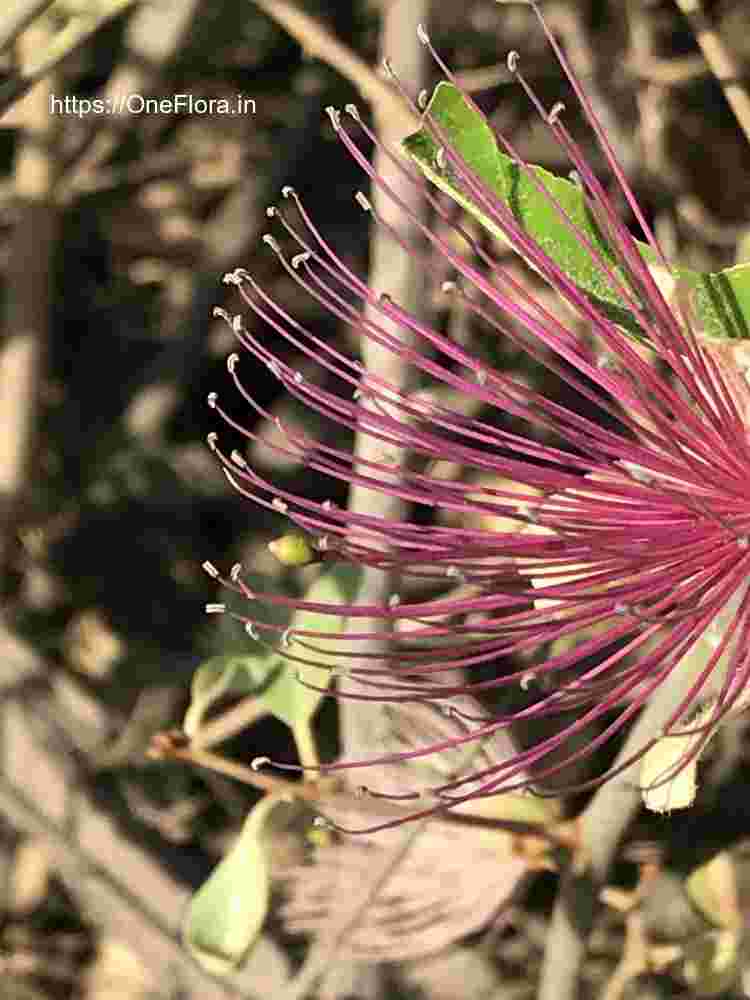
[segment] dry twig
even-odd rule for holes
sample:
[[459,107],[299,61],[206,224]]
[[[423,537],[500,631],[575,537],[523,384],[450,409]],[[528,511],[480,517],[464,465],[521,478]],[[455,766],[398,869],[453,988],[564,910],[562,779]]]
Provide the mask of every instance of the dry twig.
[[[319,59],[335,69],[355,86],[365,101],[372,105],[376,112],[389,120],[395,130],[404,134],[418,126],[418,121],[394,90],[372,68],[340,41],[319,22],[287,0],[254,0],[257,6],[283,27],[301,46],[308,57]],[[392,40],[398,44],[388,47],[388,55],[396,57],[410,43],[407,35]],[[409,17],[409,24],[404,24],[404,29],[407,33],[412,25],[418,23],[416,17]],[[418,0],[413,5],[416,14],[423,9],[422,0]],[[399,7],[398,1],[390,6]],[[389,9],[387,17],[392,16]]]
[[[16,158],[14,179],[18,210],[17,221],[13,232],[7,279],[8,299],[5,320],[5,337],[0,350],[0,502],[0,577],[6,572],[12,562],[23,498],[30,477],[48,345],[52,255],[58,220],[52,199],[57,167],[55,151],[57,123],[49,113],[49,98],[54,85],[48,77],[29,94],[19,110],[23,131]],[[49,43],[49,30],[41,20],[23,34],[20,47],[22,59]]]
[[715,29],[710,25],[700,0],[675,0],[677,5],[688,20],[709,67],[721,85],[725,95],[746,138],[750,141],[750,94],[740,78],[740,72],[733,58]]

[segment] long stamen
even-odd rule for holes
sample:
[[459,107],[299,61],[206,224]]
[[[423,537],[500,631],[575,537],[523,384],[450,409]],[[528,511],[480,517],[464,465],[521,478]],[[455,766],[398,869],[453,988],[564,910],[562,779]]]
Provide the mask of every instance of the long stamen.
[[[415,505],[422,517],[396,522],[306,496],[257,472],[242,455],[210,442],[229,482],[252,502],[286,518],[309,538],[325,573],[340,560],[397,573],[409,588],[381,603],[327,603],[250,590],[237,566],[225,577],[212,567],[206,570],[247,603],[248,614],[209,605],[241,623],[250,637],[293,669],[325,668],[337,681],[336,697],[356,703],[442,705],[455,730],[423,745],[315,766],[319,773],[348,772],[376,764],[401,765],[520,730],[536,719],[556,723],[549,736],[500,760],[485,761],[419,792],[367,788],[364,794],[397,805],[428,799],[427,807],[409,816],[427,816],[476,798],[542,785],[587,760],[625,728],[661,685],[685,679],[664,732],[697,737],[677,769],[696,756],[720,721],[746,704],[750,667],[750,498],[748,493],[750,389],[723,354],[706,346],[680,287],[665,295],[653,272],[653,259],[676,282],[580,84],[537,7],[531,2],[651,251],[644,251],[615,213],[614,199],[567,130],[560,103],[546,110],[511,54],[508,69],[576,170],[584,197],[605,240],[594,243],[504,135],[497,143],[566,228],[648,340],[667,377],[525,228],[515,213],[455,149],[425,100],[417,100],[425,132],[437,146],[437,169],[446,171],[510,244],[589,326],[596,345],[585,344],[576,326],[563,321],[447,210],[414,167],[383,146],[352,105],[346,109],[356,128],[328,109],[338,139],[372,182],[406,213],[410,208],[360,149],[363,137],[424,195],[440,230],[409,214],[412,238],[388,223],[361,192],[356,200],[404,251],[428,268],[435,254],[467,318],[547,367],[582,403],[568,406],[500,368],[363,282],[320,231],[295,190],[284,188],[290,211],[272,206],[268,213],[295,247],[290,256],[270,232],[263,239],[297,287],[360,339],[368,338],[437,387],[407,393],[295,318],[241,268],[224,277],[238,289],[256,325],[219,310],[242,346],[296,403],[346,432],[366,435],[378,448],[361,459],[345,440],[287,425],[259,403],[236,355],[227,363],[234,386],[261,425],[247,428],[212,393],[208,402],[231,430],[341,485],[377,490]],[[263,622],[262,605],[347,619],[347,630],[333,634]],[[579,790],[621,772],[663,735],[660,731],[635,754],[601,774],[571,782]],[[335,693],[301,673],[299,682],[326,697]],[[453,78],[422,29],[420,37],[449,80]],[[710,695],[714,708],[695,723],[694,708]],[[503,707],[494,713],[481,707],[491,693]],[[445,479],[441,462],[461,471]],[[369,832],[404,821],[402,813]],[[271,442],[262,425],[275,427]]]

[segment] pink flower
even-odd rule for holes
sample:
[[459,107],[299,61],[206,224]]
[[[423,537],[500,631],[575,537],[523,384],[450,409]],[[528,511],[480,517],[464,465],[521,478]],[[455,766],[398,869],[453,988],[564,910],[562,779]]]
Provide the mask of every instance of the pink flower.
[[[283,191],[296,205],[302,225],[271,209],[300,249],[287,261],[274,237],[265,237],[290,276],[361,338],[373,338],[432,381],[477,402],[476,416],[467,416],[428,393],[405,394],[306,329],[271,298],[244,269],[227,275],[267,332],[256,336],[241,319],[224,314],[256,366],[228,362],[235,385],[256,415],[273,419],[252,395],[259,364],[306,408],[383,442],[382,460],[363,460],[340,447],[283,427],[279,452],[299,456],[318,474],[395,495],[429,513],[415,521],[390,521],[293,494],[265,479],[236,452],[227,456],[212,442],[229,478],[252,502],[284,513],[327,561],[346,561],[431,584],[437,596],[416,602],[394,597],[387,605],[319,605],[270,593],[250,593],[238,569],[226,583],[252,600],[348,617],[341,645],[338,698],[384,702],[407,699],[442,704],[461,725],[455,738],[406,752],[321,766],[326,772],[413,759],[549,717],[558,721],[550,733],[507,759],[431,789],[439,806],[543,783],[606,745],[669,678],[682,677],[683,695],[664,732],[681,732],[707,698],[714,706],[705,739],[724,715],[743,704],[750,674],[750,444],[748,437],[750,355],[742,342],[710,340],[701,333],[679,281],[663,256],[578,82],[554,46],[620,189],[654,254],[649,264],[560,118],[560,107],[544,112],[510,56],[509,65],[572,162],[588,202],[608,239],[607,255],[578,233],[604,280],[626,306],[651,354],[575,283],[450,144],[441,145],[442,169],[593,332],[590,340],[554,315],[457,224],[451,241],[412,219],[430,245],[448,260],[466,308],[545,365],[586,402],[585,413],[547,398],[516,376],[493,368],[466,348],[367,286],[324,239],[293,189]],[[507,693],[502,710],[468,713],[453,704],[459,696]],[[328,374],[325,386],[294,369],[274,347],[291,347]],[[330,112],[337,135],[377,185],[385,186],[342,123],[338,112]],[[264,641],[280,645],[280,631],[254,615],[251,603],[243,622]],[[314,661],[316,635],[300,631],[288,658]],[[429,464],[444,459],[467,471],[465,480],[437,478]],[[450,218],[411,164],[401,167],[416,180],[446,227]],[[392,643],[386,656],[358,656],[358,646],[385,637]],[[418,457],[421,471],[403,470],[393,449]],[[530,435],[509,431],[498,417],[509,415],[529,427]],[[251,441],[257,433],[239,425],[211,398],[227,422]],[[427,111],[424,124],[438,144],[446,137]],[[457,517],[448,525],[428,512],[452,512]],[[377,141],[352,108],[359,130]],[[520,168],[543,191],[537,176],[523,163]],[[372,631],[372,618],[386,623],[386,631]],[[498,137],[501,147],[516,157],[508,140]]]

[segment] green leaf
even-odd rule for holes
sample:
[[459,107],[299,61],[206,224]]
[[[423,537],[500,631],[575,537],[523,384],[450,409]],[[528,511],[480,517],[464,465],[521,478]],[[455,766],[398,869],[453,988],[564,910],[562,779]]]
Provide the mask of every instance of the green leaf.
[[[256,642],[254,652],[216,656],[205,662],[195,673],[192,684],[192,699],[182,727],[191,738],[197,732],[209,707],[220,698],[229,694],[255,694],[261,706],[291,728],[303,763],[315,764],[314,744],[309,725],[322,695],[300,683],[300,678],[319,687],[328,687],[331,668],[339,664],[341,659],[331,654],[344,648],[340,641],[327,642],[324,635],[341,633],[346,621],[339,616],[299,610],[288,620],[284,610],[255,601],[253,615],[269,622],[288,623],[288,655],[321,664],[317,666],[291,660],[275,649]],[[303,598],[309,602],[335,605],[353,603],[363,574],[359,567],[340,563],[323,572],[310,586]],[[319,633],[320,637],[294,641],[294,633],[301,630]],[[253,590],[262,591],[262,585],[250,580]]]
[[[452,84],[444,82],[437,85],[426,111],[445,135],[445,142],[458,152],[477,176],[511,209],[516,220],[603,313],[632,335],[643,339],[644,333],[621,298],[573,232],[519,164],[501,151],[489,125]],[[672,269],[672,287],[662,288],[668,300],[673,292],[684,296],[681,300],[691,307],[697,326],[708,336],[720,338],[745,338],[750,336],[750,264],[742,264],[717,273],[703,273],[680,267]],[[499,229],[463,187],[449,160],[439,155],[440,145],[425,127],[405,139],[402,147],[427,178],[478,220],[481,225],[502,242],[508,242]],[[579,187],[536,165],[530,168],[616,274],[626,288],[629,283]],[[663,271],[654,252],[644,243],[636,242],[645,260],[656,272]]]
[[274,654],[269,650],[253,655],[221,655],[210,658],[199,667],[193,676],[191,687],[191,702],[184,719],[183,730],[191,739],[197,733],[209,708],[220,698],[232,694],[241,696],[260,692],[265,684],[272,683],[275,671],[279,671],[279,666],[275,661]]
[[[183,943],[199,964],[212,974],[218,976],[228,975],[244,960],[259,934],[267,914],[270,894],[270,880],[267,845],[272,832],[280,822],[279,815],[288,819],[290,806],[275,796],[266,796],[257,803],[250,813],[233,847],[190,901],[182,927]],[[276,813],[271,824],[271,813]]]
[[[199,729],[209,708],[221,698],[231,694],[238,695],[259,694],[274,681],[281,667],[281,663],[274,649],[255,642],[251,652],[236,653],[238,625],[228,614],[220,617],[220,638],[217,647],[233,651],[213,656],[204,662],[194,674],[191,687],[191,703],[184,718],[183,729],[188,736],[193,737]],[[289,624],[290,612],[286,607],[254,602],[251,613],[255,620],[285,628]],[[240,616],[249,612],[247,600],[226,587],[221,593],[221,602]],[[262,591],[266,582],[259,573],[245,572],[243,578],[250,591]]]
[[[339,640],[326,641],[325,634],[340,634],[345,627],[346,619],[337,616],[307,611],[296,611],[292,618],[289,633],[290,640],[289,655],[322,664],[317,666],[287,661],[279,654],[275,663],[281,667],[276,678],[259,696],[266,708],[294,730],[309,723],[322,696],[300,683],[300,679],[320,687],[327,687],[330,680],[330,668],[341,664],[342,659],[330,654],[345,649],[345,644]],[[310,586],[304,597],[305,601],[337,605],[353,603],[359,588],[362,572],[360,567],[339,563],[321,574]],[[294,632],[307,630],[320,633],[320,638],[305,638],[295,641]]]

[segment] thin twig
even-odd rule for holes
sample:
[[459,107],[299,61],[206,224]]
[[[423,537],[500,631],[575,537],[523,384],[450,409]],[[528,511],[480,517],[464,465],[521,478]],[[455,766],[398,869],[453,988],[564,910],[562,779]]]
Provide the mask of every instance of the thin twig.
[[669,59],[662,59],[651,54],[634,53],[626,60],[626,68],[635,76],[647,82],[663,87],[673,87],[682,85],[707,75],[709,71],[704,58],[699,54]]
[[191,765],[200,767],[234,779],[270,794],[282,794],[294,799],[302,799],[309,802],[319,802],[321,795],[320,790],[315,782],[293,782],[257,771],[251,767],[228,759],[214,753],[189,746],[185,747],[174,746],[167,749],[161,747],[157,750],[152,750],[149,755],[155,758],[178,760]]
[[[374,72],[289,3],[256,0],[257,5],[272,15],[299,40],[307,52],[325,60],[353,81],[365,98],[373,103],[379,137],[386,146],[394,144],[416,125],[413,114],[405,112],[402,103]],[[324,939],[316,940],[302,969],[283,996],[283,1000],[303,1000],[327,970],[341,942],[356,927],[362,915],[403,860],[426,825],[427,819],[413,824],[386,855],[381,865]],[[427,18],[430,0],[397,0],[384,10],[380,53],[387,55],[414,88],[421,88],[425,62],[424,50],[417,38],[417,25]],[[380,291],[386,291],[405,307],[420,312],[423,300],[422,274],[414,260],[395,247],[384,231],[375,228],[371,244],[371,284]],[[364,703],[353,712],[346,702],[340,708],[342,746],[347,757],[370,752],[378,746],[382,717],[377,712],[363,713]],[[363,336],[362,351],[366,372],[385,379],[397,390],[410,389],[414,376],[402,358]],[[404,515],[404,502],[388,494],[352,487],[348,509],[398,521]],[[400,176],[384,154],[376,154],[374,167],[380,176],[384,176],[416,214],[422,211],[422,194]],[[390,574],[369,570],[357,595],[360,602],[385,604],[394,584]],[[402,209],[397,209],[381,191],[373,191],[372,198],[377,214],[399,230],[408,241],[411,225]],[[380,445],[361,430],[356,436],[355,456],[370,460]],[[386,652],[385,643],[374,638],[366,652]],[[369,622],[369,629],[377,630],[379,622]],[[383,317],[369,317],[385,325]],[[406,333],[398,329],[395,334],[403,338]]]
[[[286,0],[254,0],[255,4],[283,27],[302,47],[308,57],[319,59],[336,70],[353,84],[365,100],[379,113],[390,120],[395,128],[405,134],[419,126],[419,122],[395,91],[364,61],[330,32],[317,20]],[[413,5],[422,9],[422,0]],[[398,7],[400,3],[396,2],[390,6]],[[392,13],[389,8],[387,18]]]
[[675,0],[679,8],[688,20],[707,63],[719,82],[726,98],[746,138],[750,141],[750,93],[741,81],[741,75],[736,63],[717,32],[711,25],[703,8],[701,0]]
[[624,948],[621,958],[613,974],[602,991],[600,1000],[622,1000],[631,983],[638,977],[648,970],[648,944],[642,915],[637,908],[626,914],[625,918],[626,930]]
[[[396,245],[384,226],[374,226],[371,237],[369,285],[378,293],[386,293],[403,307],[419,317],[425,310],[424,277],[422,265]],[[429,0],[399,0],[390,6],[384,16],[380,45],[381,55],[388,57],[396,70],[416,92],[422,87],[426,77],[425,49],[418,41],[417,28],[429,12]],[[384,735],[384,718],[380,705],[372,703],[343,700],[339,706],[343,756],[362,759],[381,746]],[[399,354],[363,335],[361,342],[361,352],[366,372],[363,380],[362,405],[367,406],[367,373],[382,380],[395,390],[407,393],[416,387],[416,373]],[[349,511],[396,522],[404,520],[408,505],[394,492],[376,491],[355,484],[350,488]],[[420,190],[404,178],[385,154],[376,152],[373,168],[417,218],[424,212],[424,200]],[[399,585],[395,573],[364,567],[358,599],[361,603],[385,606]],[[370,198],[376,215],[408,243],[414,236],[414,227],[406,212],[392,201],[388,195],[374,185]],[[404,121],[392,117],[388,105],[375,106],[376,127],[381,142],[387,147],[395,146],[405,136]],[[376,638],[375,634],[389,627],[383,620],[362,620],[361,630],[372,632],[373,638],[357,646],[363,657],[387,655],[387,641]],[[357,431],[354,449],[356,458],[369,461],[382,461],[382,443],[364,431]],[[365,310],[365,319],[374,322],[408,346],[416,346],[414,336],[373,309]],[[388,462],[393,465],[404,464],[408,457],[405,449],[390,449]]]
[[[23,131],[16,158],[14,177],[15,194],[18,200],[17,221],[13,232],[6,285],[8,292],[5,320],[5,336],[0,353],[0,524],[0,578],[12,563],[19,523],[23,513],[23,497],[29,481],[36,435],[48,346],[52,256],[58,220],[52,197],[57,171],[55,144],[58,123],[49,115],[48,101],[53,84],[47,80],[30,93],[20,109]],[[48,26],[40,20],[25,31],[19,47],[22,59],[49,42]]]
[[223,742],[252,725],[256,722],[268,715],[268,711],[263,705],[262,701],[252,694],[213,719],[201,726],[191,739],[191,748],[198,750],[203,750]]
[[[538,1000],[573,1000],[578,995],[580,971],[585,957],[588,937],[600,905],[598,898],[626,830],[641,805],[638,761],[599,788],[580,819],[580,857],[586,865],[586,871],[580,871],[575,864],[564,876],[552,918],[543,963]],[[684,700],[686,685],[685,674],[676,670],[654,693],[631,730],[618,759],[624,761],[636,753],[664,728]]]

